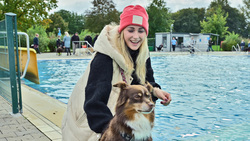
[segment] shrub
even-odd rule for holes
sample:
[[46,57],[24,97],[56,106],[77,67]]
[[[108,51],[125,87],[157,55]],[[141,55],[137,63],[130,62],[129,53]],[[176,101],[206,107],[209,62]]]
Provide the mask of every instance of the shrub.
[[232,49],[233,44],[235,47],[240,41],[239,35],[234,33],[233,31],[231,34],[230,32],[228,36],[227,34],[225,40],[222,44],[222,49],[225,51],[231,51]]
[[49,35],[49,40],[48,47],[50,52],[55,52],[56,50],[56,43],[57,39],[58,39],[54,33],[50,32]]
[[148,38],[148,46],[153,46],[154,48],[155,44],[155,38]]

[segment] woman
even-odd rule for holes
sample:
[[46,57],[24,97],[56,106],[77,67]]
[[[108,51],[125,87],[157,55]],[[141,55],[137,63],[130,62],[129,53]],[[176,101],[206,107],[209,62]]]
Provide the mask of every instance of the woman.
[[33,40],[34,48],[35,49],[37,54],[41,54],[39,48],[39,41],[38,37],[39,39],[39,34],[37,33],[36,32],[35,37]]
[[172,41],[172,46],[174,52],[175,50],[175,46],[176,48],[177,42],[176,40],[173,36],[171,43]]
[[245,43],[245,42],[242,38],[241,44],[240,42],[241,51],[244,51]]
[[63,39],[66,52],[67,52],[67,57],[70,53],[71,56],[70,46],[70,43],[71,37],[70,37],[68,32],[65,32],[65,35]]
[[94,141],[99,139],[100,135],[113,117],[117,98],[118,98],[119,88],[111,87],[118,82],[123,81],[129,84],[145,84],[145,80],[149,82],[154,86],[154,92],[153,99],[156,100],[159,98],[163,100],[161,103],[166,106],[170,103],[171,99],[170,94],[160,89],[160,86],[154,81],[153,72],[151,65],[147,43],[148,27],[148,16],[145,9],[139,5],[133,6],[131,5],[126,7],[120,17],[120,26],[110,25],[105,26],[98,38],[95,44],[95,54],[84,74],[77,83],[68,102],[68,107],[63,120],[62,128],[63,140],[73,140]]

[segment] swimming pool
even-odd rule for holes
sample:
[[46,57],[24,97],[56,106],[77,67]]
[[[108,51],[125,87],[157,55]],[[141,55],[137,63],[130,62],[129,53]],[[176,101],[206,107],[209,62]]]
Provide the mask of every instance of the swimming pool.
[[[154,141],[185,140],[195,140],[199,141],[204,140],[241,140],[243,141],[250,140],[249,133],[250,135],[250,99],[250,56],[220,56],[198,55],[184,55],[182,56],[152,56],[152,66],[155,72],[154,76],[157,82],[161,85],[163,89],[171,93],[173,101],[169,106],[163,107],[157,102],[155,126],[153,133],[153,137]],[[41,85],[37,85],[25,79],[26,84],[63,102],[66,103],[70,95],[75,84],[86,68],[89,60],[80,59],[82,60],[59,60],[39,61],[38,64]]]

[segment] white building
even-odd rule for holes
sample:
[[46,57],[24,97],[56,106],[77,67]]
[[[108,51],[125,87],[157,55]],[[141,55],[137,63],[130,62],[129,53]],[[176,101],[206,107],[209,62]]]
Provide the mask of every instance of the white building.
[[176,47],[175,51],[187,51],[189,50],[188,46],[190,46],[193,38],[194,42],[194,49],[197,50],[202,51],[202,52],[207,50],[208,46],[208,41],[211,36],[217,36],[217,45],[218,43],[218,36],[220,35],[209,33],[177,33],[163,32],[161,33],[155,33],[155,46],[157,46],[157,47],[162,44],[163,44],[163,51],[168,52],[172,51],[172,46],[170,49],[172,37],[175,37],[177,40],[178,44]]

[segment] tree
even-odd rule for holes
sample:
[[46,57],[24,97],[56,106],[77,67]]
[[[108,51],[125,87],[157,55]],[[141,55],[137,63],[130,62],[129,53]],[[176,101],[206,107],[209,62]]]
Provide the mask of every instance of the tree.
[[119,24],[119,18],[120,12],[117,11],[115,7],[115,5],[112,0],[93,0],[92,3],[94,7],[90,9],[92,9],[93,10],[88,10],[86,11],[85,20],[85,28],[92,32],[98,33],[102,30],[104,26],[113,22],[117,24]]
[[51,20],[46,20],[48,15],[48,12],[54,8],[58,7],[57,6],[57,0],[1,0],[0,5],[0,20],[3,20],[5,17],[4,13],[11,12],[17,14],[17,28],[22,31],[24,31],[26,30],[33,25],[40,25],[47,26],[50,21]]
[[68,30],[68,23],[66,23],[63,19],[58,13],[53,13],[55,14],[51,14],[49,17],[49,19],[53,20],[52,21],[49,25],[49,26],[46,30],[47,33],[52,32],[53,32],[56,36],[58,32],[58,28],[60,28],[62,34],[63,33]]
[[247,34],[246,33],[245,37],[249,37],[250,35],[250,0],[243,0],[244,5],[245,6],[241,7],[241,9],[246,18],[247,25],[246,30],[245,30]]
[[[68,27],[67,29],[70,34],[74,34],[76,32],[81,32],[84,28],[84,16],[82,15],[77,15],[77,13],[72,12],[65,10],[61,10],[57,12],[56,13],[60,15],[66,23],[67,25],[68,23]],[[64,31],[61,32],[64,33]]]
[[206,20],[201,21],[201,26],[202,28],[201,33],[212,33],[220,35],[220,38],[223,38],[228,31],[227,32],[228,27],[224,25],[226,25],[227,14],[225,17],[223,16],[224,14],[221,9],[222,8],[218,7],[215,12],[211,17],[207,17]]
[[172,14],[172,18],[175,22],[174,23],[174,31],[176,32],[193,33],[200,33],[201,31],[200,20],[201,22],[204,18],[205,12],[205,8],[198,9],[198,8],[190,8],[186,9],[182,9],[178,11],[177,12]]
[[171,13],[169,12],[169,8],[166,7],[166,2],[165,4],[164,0],[153,0],[151,4],[147,7],[147,12],[149,16],[149,32],[148,37],[155,37],[155,33],[158,32],[165,32],[170,31],[170,27],[173,22],[174,22],[171,18]]
[[207,10],[206,16],[208,17],[211,16],[215,12],[218,7],[219,6],[220,6],[225,16],[228,14],[226,26],[228,26],[228,31],[231,32],[235,31],[234,32],[239,34],[243,36],[247,36],[248,33],[247,28],[247,22],[245,17],[243,13],[241,13],[238,9],[234,8],[229,5],[228,0],[213,0]]
[[249,22],[250,18],[250,0],[243,0],[244,6],[242,7],[241,8],[242,11],[246,17]]

